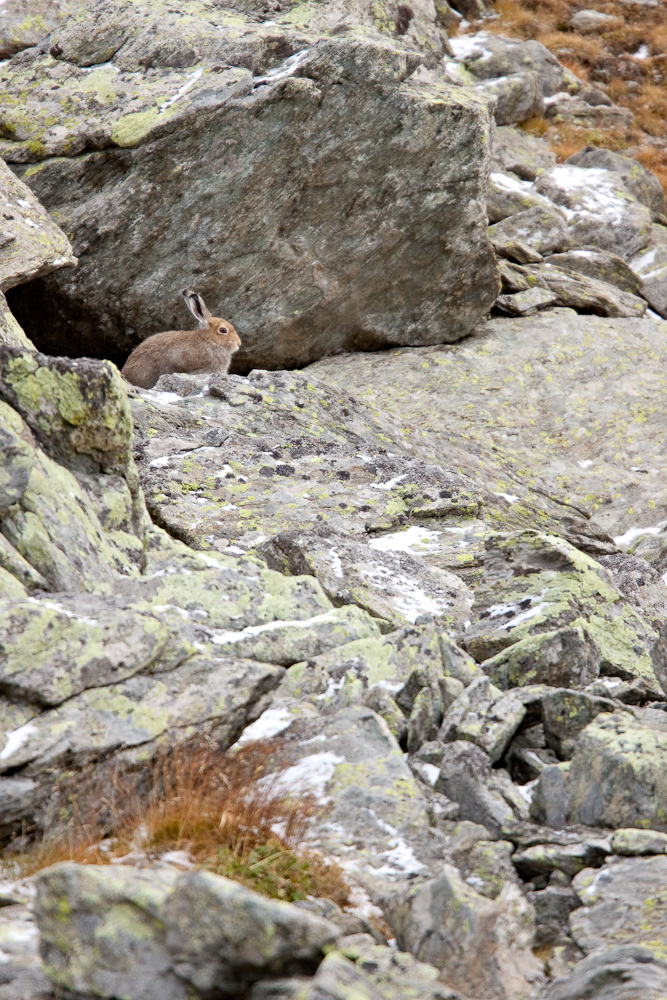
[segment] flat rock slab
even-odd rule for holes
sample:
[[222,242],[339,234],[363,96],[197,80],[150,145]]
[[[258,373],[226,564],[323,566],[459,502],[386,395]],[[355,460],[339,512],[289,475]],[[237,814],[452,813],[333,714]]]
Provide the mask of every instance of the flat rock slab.
[[[455,455],[458,467],[499,495],[497,512],[487,516],[505,529],[512,524],[535,527],[535,514],[528,512],[540,496],[558,496],[572,507],[561,506],[561,533],[591,530],[586,510],[626,548],[645,528],[654,532],[667,515],[667,499],[662,446],[667,407],[663,376],[667,361],[667,327],[648,319],[613,320],[577,314],[556,308],[526,321],[500,318],[481,325],[474,336],[459,346],[407,350],[329,359],[310,367],[307,371],[330,386],[338,386],[400,419],[404,427],[403,440],[416,445],[424,456]],[[575,541],[578,546],[591,546],[590,534]],[[588,550],[603,556],[602,547]]]
[[612,947],[596,953],[579,962],[569,974],[559,977],[550,984],[543,995],[545,1000],[580,1000],[588,996],[595,996],[602,1000],[634,1000],[640,996],[643,1000],[660,1000],[667,989],[667,962],[657,959],[645,948],[633,944]]
[[[179,290],[186,284],[200,291],[215,314],[231,318],[243,341],[234,363],[237,371],[300,366],[334,351],[376,348],[393,344],[451,342],[467,335],[497,295],[497,274],[486,232],[484,201],[490,125],[484,99],[446,84],[409,81],[421,57],[380,38],[284,39],[287,65],[266,53],[273,74],[245,68],[266,44],[261,33],[210,24],[211,14],[183,20],[155,4],[150,32],[142,23],[142,9],[106,14],[108,40],[127,38],[117,55],[81,56],[93,26],[75,18],[60,31],[55,56],[33,50],[13,60],[6,92],[27,101],[27,115],[9,99],[4,120],[14,139],[0,143],[0,153],[15,164],[38,161],[25,172],[26,181],[72,236],[81,263],[71,279],[42,282],[11,300],[18,318],[29,331],[49,328],[38,345],[53,354],[65,344],[70,354],[102,353],[118,362],[147,335],[184,326]],[[145,68],[147,45],[160,72]],[[138,246],[132,220],[144,219]],[[89,94],[100,95],[91,112]]]

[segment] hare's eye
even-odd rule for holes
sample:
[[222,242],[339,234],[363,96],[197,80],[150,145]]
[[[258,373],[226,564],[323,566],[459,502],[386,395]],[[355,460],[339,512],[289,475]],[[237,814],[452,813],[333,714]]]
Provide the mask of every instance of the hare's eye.
[[224,335],[228,333],[228,327],[227,327],[223,325],[218,328],[218,333],[222,335]]

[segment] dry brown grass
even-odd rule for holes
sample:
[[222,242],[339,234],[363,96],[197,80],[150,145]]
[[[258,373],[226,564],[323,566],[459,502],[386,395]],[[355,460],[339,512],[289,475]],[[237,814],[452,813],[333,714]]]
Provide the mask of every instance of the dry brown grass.
[[[534,39],[543,43],[561,62],[581,79],[603,88],[614,102],[631,110],[635,119],[634,128],[626,134],[616,130],[593,130],[553,123],[543,119],[532,119],[521,126],[533,134],[546,138],[561,161],[588,143],[619,151],[627,150],[657,175],[667,191],[667,160],[664,149],[655,143],[667,140],[667,5],[647,9],[627,5],[618,0],[600,0],[592,6],[615,18],[606,29],[584,34],[572,30],[568,23],[575,12],[591,5],[579,0],[498,0],[492,9],[496,16],[473,27],[524,39]],[[632,57],[643,45],[648,50],[649,58],[639,60]]]
[[186,851],[195,864],[236,880],[270,896],[291,901],[309,896],[327,897],[341,906],[349,905],[349,889],[341,869],[304,845],[308,829],[320,808],[311,797],[292,798],[278,781],[290,759],[284,748],[277,755],[274,741],[253,743],[235,753],[224,752],[212,741],[185,742],[164,750],[150,767],[135,772],[109,771],[97,775],[83,792],[79,789],[70,796],[70,819],[64,824],[54,824],[30,850],[15,856],[22,873],[29,874],[59,861],[72,860],[82,863],[109,864],[137,851],[150,861],[171,850]]

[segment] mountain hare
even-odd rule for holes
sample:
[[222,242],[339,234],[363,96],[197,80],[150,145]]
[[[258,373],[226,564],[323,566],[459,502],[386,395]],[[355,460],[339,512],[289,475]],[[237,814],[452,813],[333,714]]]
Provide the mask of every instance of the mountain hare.
[[182,293],[186,304],[198,322],[200,328],[190,331],[169,331],[150,336],[132,352],[122,369],[122,375],[131,383],[146,390],[152,388],[161,375],[174,373],[205,374],[209,373],[226,374],[229,369],[232,354],[239,348],[241,341],[234,327],[226,320],[212,316],[200,295],[186,288]]

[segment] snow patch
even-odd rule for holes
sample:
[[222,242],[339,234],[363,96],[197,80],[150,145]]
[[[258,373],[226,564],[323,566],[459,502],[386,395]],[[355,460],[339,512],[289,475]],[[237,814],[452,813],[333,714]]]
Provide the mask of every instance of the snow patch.
[[305,620],[277,620],[260,625],[249,626],[239,631],[221,631],[211,636],[211,641],[217,645],[225,645],[258,635],[264,632],[282,628],[308,628],[321,623],[336,620],[334,611],[330,611]]
[[200,68],[188,76],[185,82],[172,97],[159,106],[159,113],[162,113],[183,97],[195,84],[199,80],[203,74],[203,68]]
[[405,530],[380,536],[369,541],[369,546],[379,551],[400,552],[415,554],[420,551],[429,552],[437,549],[437,539],[441,532],[417,526],[411,526]]
[[237,742],[241,744],[271,737],[287,728],[293,720],[293,716],[286,708],[270,708],[263,712],[258,719],[243,730]]
[[399,483],[407,477],[407,474],[402,474],[387,481],[383,483],[377,484],[373,483],[370,487],[377,489],[377,490],[388,491],[392,489]]
[[310,49],[306,48],[294,54],[286,59],[278,66],[268,72],[265,76],[253,78],[253,87],[257,87],[265,84],[271,84],[294,75],[299,67],[306,59],[310,53]]
[[4,760],[10,757],[33,735],[38,734],[39,730],[32,722],[28,722],[15,730],[8,733],[5,745],[0,752],[0,759]]
[[619,547],[626,546],[639,537],[646,535],[659,535],[667,525],[667,521],[663,521],[654,526],[642,527],[635,526],[628,529],[621,535],[614,537],[615,544]]
[[327,783],[332,779],[337,765],[345,762],[345,757],[330,751],[318,753],[306,756],[280,774],[275,781],[271,778],[273,789],[291,794],[312,794],[320,804],[325,805],[331,798],[324,793]]

